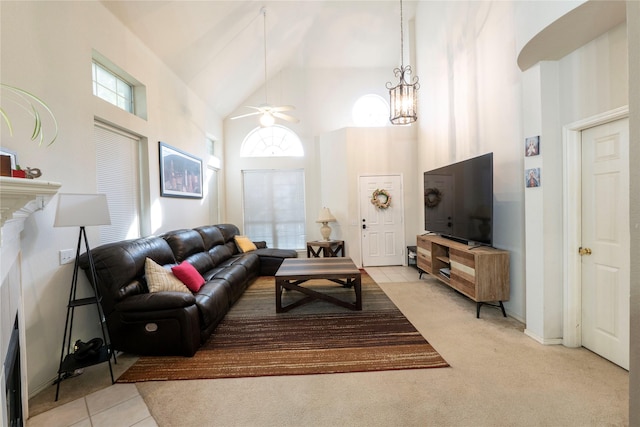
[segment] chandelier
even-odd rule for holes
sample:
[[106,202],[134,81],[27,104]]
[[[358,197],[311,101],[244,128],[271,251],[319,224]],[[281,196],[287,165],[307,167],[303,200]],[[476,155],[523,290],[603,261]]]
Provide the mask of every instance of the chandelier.
[[395,125],[409,124],[417,120],[417,92],[419,85],[417,76],[410,77],[412,70],[410,65],[404,66],[404,48],[403,25],[402,0],[400,0],[400,18],[401,40],[401,66],[394,69],[394,76],[399,79],[399,83],[394,86],[392,82],[387,82],[385,87],[389,90],[390,100],[390,122]]

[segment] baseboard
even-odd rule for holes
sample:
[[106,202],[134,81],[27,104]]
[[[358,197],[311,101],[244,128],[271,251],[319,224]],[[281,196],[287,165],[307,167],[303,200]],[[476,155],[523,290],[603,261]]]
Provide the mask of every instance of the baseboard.
[[542,338],[525,328],[524,333],[528,336],[541,344],[546,345],[561,345],[563,342],[562,338],[558,338],[546,339]]

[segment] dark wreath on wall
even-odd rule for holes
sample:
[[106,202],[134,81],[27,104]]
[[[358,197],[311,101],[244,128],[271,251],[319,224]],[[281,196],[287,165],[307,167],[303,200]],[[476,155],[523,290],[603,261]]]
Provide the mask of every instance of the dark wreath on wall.
[[436,188],[429,188],[425,190],[425,206],[428,208],[433,208],[437,206],[440,202],[442,198],[442,193]]
[[161,196],[166,197],[193,198],[203,198],[202,179],[202,170],[203,172],[202,160],[159,141],[160,176],[161,190]]

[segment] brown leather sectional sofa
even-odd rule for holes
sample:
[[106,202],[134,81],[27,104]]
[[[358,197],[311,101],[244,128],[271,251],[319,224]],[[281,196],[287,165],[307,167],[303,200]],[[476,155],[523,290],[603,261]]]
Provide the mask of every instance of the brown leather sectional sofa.
[[[267,248],[265,242],[256,242],[257,250],[244,253],[239,252],[233,236],[239,235],[239,228],[232,224],[219,224],[172,231],[159,236],[146,237],[103,245],[92,250],[98,288],[110,338],[113,349],[139,355],[177,355],[192,356],[209,337],[218,324],[252,281],[259,276],[274,275],[284,258],[297,257],[297,251]],[[205,284],[195,293],[169,292],[149,293],[145,275],[146,257],[167,268],[185,261],[195,267],[205,280]],[[88,258],[85,253],[80,259],[80,265],[90,279]]]

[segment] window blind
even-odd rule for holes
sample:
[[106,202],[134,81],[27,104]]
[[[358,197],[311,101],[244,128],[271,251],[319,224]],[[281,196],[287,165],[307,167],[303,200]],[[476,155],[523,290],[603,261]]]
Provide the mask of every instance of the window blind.
[[304,249],[306,244],[305,217],[304,170],[243,170],[243,199],[244,233],[255,241],[266,241],[268,246],[291,249]]
[[97,192],[106,194],[111,218],[111,226],[100,226],[100,244],[140,237],[140,201],[139,178],[139,151],[140,139],[133,135],[100,122],[95,122],[94,129],[94,139],[96,150],[96,166]]

